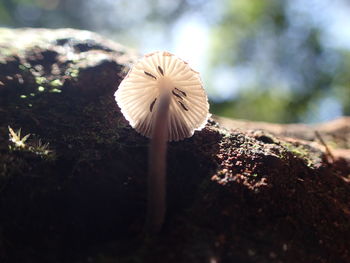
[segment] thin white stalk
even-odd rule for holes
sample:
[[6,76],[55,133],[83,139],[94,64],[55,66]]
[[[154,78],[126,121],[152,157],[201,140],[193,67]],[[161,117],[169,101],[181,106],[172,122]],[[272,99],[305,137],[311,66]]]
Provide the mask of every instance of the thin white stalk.
[[168,122],[169,114],[170,94],[169,90],[164,87],[161,91],[159,98],[159,102],[155,118],[155,123],[153,127],[149,154],[148,187],[148,203],[146,227],[149,233],[158,233],[161,229],[164,221],[166,209],[166,158],[168,134]]

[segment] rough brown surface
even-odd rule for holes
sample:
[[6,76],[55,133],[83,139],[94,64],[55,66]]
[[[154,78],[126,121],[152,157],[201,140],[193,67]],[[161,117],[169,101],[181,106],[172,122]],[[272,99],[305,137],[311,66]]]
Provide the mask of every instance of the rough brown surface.
[[[349,118],[343,118],[335,123],[311,127],[302,125],[284,126],[271,124],[263,127],[247,122],[236,123],[210,120],[205,129],[186,140],[169,144],[168,161],[168,211],[163,231],[158,236],[147,236],[143,234],[146,200],[147,162],[148,140],[134,132],[122,116],[113,98],[113,94],[135,57],[131,52],[90,32],[71,30],[20,29],[16,30],[0,29],[0,262],[253,262],[350,262],[350,191]],[[9,136],[9,125],[15,134],[21,128],[20,139]],[[309,128],[317,129],[324,143],[319,140]],[[19,140],[28,134],[28,139],[21,144]]]

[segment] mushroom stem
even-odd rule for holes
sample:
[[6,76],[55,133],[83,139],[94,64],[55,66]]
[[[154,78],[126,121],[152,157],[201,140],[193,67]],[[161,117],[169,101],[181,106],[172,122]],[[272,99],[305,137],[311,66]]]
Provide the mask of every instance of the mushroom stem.
[[165,87],[161,89],[158,107],[155,118],[155,122],[153,127],[149,153],[148,198],[148,204],[146,226],[148,232],[152,233],[156,233],[160,231],[164,220],[166,208],[166,155],[168,135],[168,121],[170,98],[170,91]]

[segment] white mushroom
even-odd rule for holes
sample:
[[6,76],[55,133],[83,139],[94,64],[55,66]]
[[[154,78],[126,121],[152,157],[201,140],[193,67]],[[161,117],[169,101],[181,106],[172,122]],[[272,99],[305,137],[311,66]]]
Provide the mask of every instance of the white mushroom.
[[136,63],[125,78],[121,83],[115,95],[116,100],[125,118],[129,121],[130,125],[140,133],[151,138],[149,157],[148,198],[147,230],[152,233],[160,231],[164,220],[166,207],[166,189],[165,185],[166,163],[166,153],[167,141],[177,141],[192,136],[195,130],[199,130],[204,127],[210,115],[208,111],[209,107],[208,100],[200,79],[199,73],[191,69],[186,62],[167,52],[156,52],[147,55]]
[[191,69],[186,62],[167,52],[156,52],[147,55],[136,63],[125,78],[121,83],[115,95],[116,100],[124,116],[135,130],[145,136],[151,137],[152,132],[152,128],[155,122],[155,118],[159,103],[159,97],[162,92],[170,94],[169,116],[167,122],[167,137],[168,141],[177,141],[192,136],[195,130],[201,130],[205,125],[209,116],[208,112],[209,108],[208,100],[200,79],[199,73]]

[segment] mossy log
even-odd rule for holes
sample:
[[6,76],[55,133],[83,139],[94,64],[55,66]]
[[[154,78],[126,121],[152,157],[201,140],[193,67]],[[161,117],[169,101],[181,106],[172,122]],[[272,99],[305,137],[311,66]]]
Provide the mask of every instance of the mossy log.
[[282,125],[212,118],[203,130],[195,133],[193,137],[182,141],[169,143],[167,172],[168,206],[166,221],[162,232],[155,236],[145,236],[143,230],[146,212],[147,158],[149,141],[134,131],[122,116],[113,95],[137,54],[131,50],[91,32],[68,29],[0,29],[0,262],[243,262],[350,262],[350,119],[345,117],[330,124],[312,126],[298,125]]

